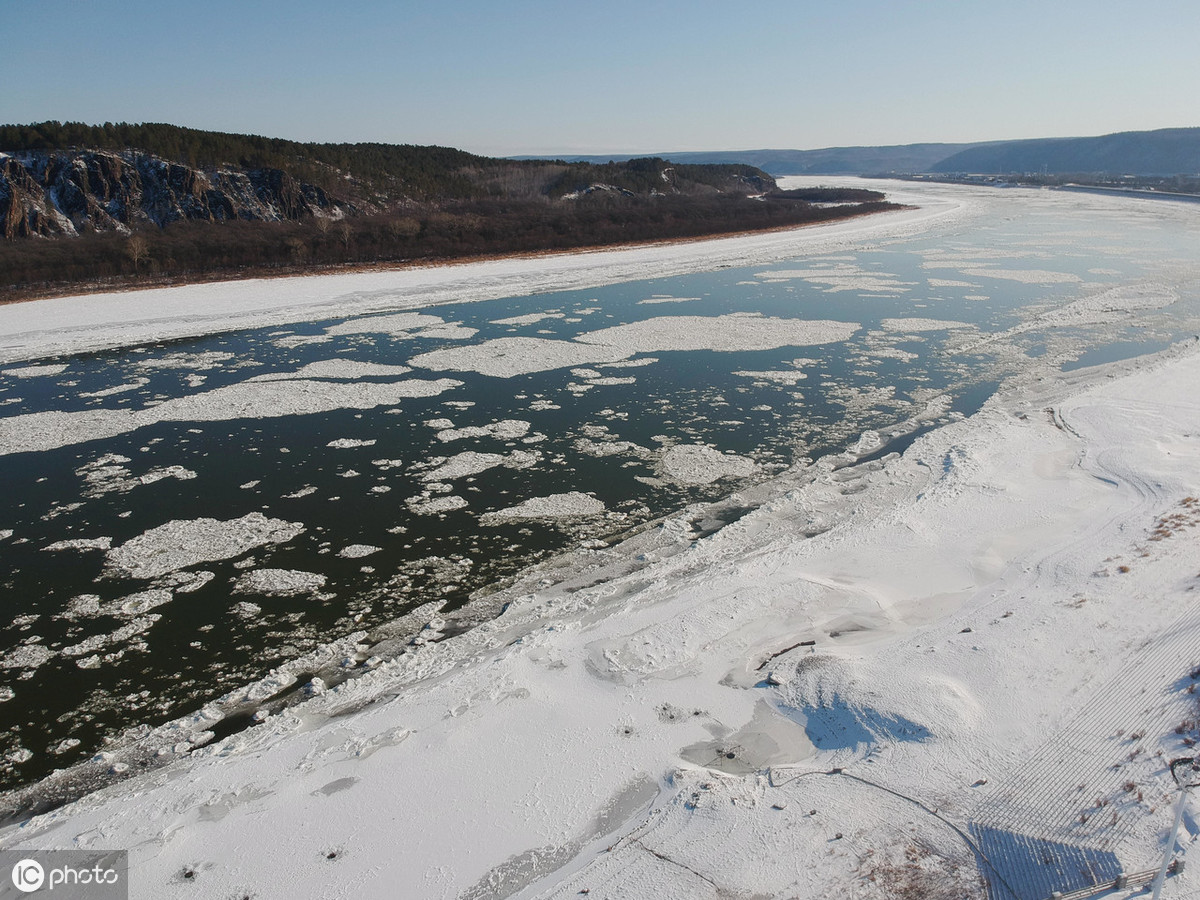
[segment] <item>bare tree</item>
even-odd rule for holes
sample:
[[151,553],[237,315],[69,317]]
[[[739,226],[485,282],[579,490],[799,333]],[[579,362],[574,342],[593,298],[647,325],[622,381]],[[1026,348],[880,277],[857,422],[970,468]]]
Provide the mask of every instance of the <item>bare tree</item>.
[[135,271],[140,269],[141,263],[149,257],[149,251],[148,244],[145,238],[137,235],[133,235],[127,241],[125,249],[126,254],[134,264]]

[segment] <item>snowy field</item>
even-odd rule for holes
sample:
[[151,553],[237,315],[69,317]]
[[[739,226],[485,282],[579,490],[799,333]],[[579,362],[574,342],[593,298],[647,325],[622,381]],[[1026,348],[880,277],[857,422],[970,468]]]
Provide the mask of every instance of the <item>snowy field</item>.
[[[1164,761],[1191,753],[1200,715],[1193,686],[1200,677],[1200,545],[1200,349],[1193,338],[1157,354],[1064,371],[1050,339],[1045,357],[1031,357],[975,415],[950,423],[936,403],[910,423],[920,434],[902,452],[875,458],[884,438],[868,431],[844,454],[790,469],[713,505],[685,509],[622,544],[590,546],[541,566],[491,598],[466,631],[431,605],[408,619],[415,636],[333,689],[311,678],[305,701],[185,754],[214,719],[203,710],[153,731],[145,740],[175,761],[2,829],[0,847],[15,857],[54,847],[130,851],[131,897],[493,898],[984,897],[1036,900],[1085,883],[1080,863],[1099,879],[1157,867],[1177,796]],[[274,281],[48,301],[0,309],[0,358],[14,367],[53,354],[258,325],[386,311],[397,328],[454,327],[399,310],[730,265],[761,264],[862,246],[1002,207],[987,191],[888,185],[889,196],[921,209],[791,233],[404,272]],[[872,345],[881,358],[905,359],[887,334],[950,334],[958,351],[1076,327],[1115,327],[1170,307],[1197,279],[1195,258],[1163,266],[1175,281],[1081,286],[1079,299],[1033,311],[1001,336],[932,315],[885,320]],[[100,552],[115,575],[150,579],[295,538],[304,524],[251,512],[218,530],[199,518],[120,544],[74,544],[56,552]],[[578,383],[639,376],[638,353],[671,352],[698,341],[769,342],[768,319],[744,319],[708,333],[643,323],[594,329],[569,345]],[[459,371],[507,373],[547,360],[547,339],[521,335],[411,358],[428,377],[393,383],[446,391]],[[946,250],[924,256],[942,287],[968,291],[986,277],[1038,290],[1076,285],[1072,271]],[[698,484],[750,473],[752,460],[678,443],[658,461],[662,477]],[[431,485],[536,463],[536,448],[517,446],[505,453],[455,451],[419,476]],[[901,280],[839,264],[768,272],[837,291],[893,294],[908,289]],[[567,492],[522,500],[488,514],[498,523],[601,515],[594,496]],[[140,427],[121,412],[5,434],[17,452],[76,441],[81,421],[102,435]],[[247,596],[318,594],[325,586],[315,572],[259,567],[237,581]],[[1197,211],[1122,199],[1069,198],[1142,221],[1174,216],[1195,233]],[[273,416],[281,380],[244,381],[229,404]],[[849,336],[844,322],[814,321],[784,341],[800,347]],[[243,689],[267,698],[313,671],[310,658]],[[812,359],[787,369],[739,371],[747,380],[796,387]],[[152,618],[161,595],[148,590],[123,611],[132,629]],[[1192,871],[1168,879],[1164,897],[1200,896]],[[112,460],[91,480],[116,492],[130,475]],[[377,392],[362,376],[404,375],[339,368],[321,374]],[[430,425],[449,449],[469,436],[450,419]],[[196,418],[179,400],[165,400],[143,416]],[[504,419],[486,427],[519,442],[529,423]],[[635,452],[596,433],[582,453]],[[356,542],[337,551],[370,564],[379,548]],[[359,650],[352,635],[320,650],[327,659]],[[97,772],[130,765],[120,754],[101,754],[90,764]],[[687,310],[693,299],[655,296],[650,308]],[[374,449],[362,435],[329,444],[337,452]],[[542,341],[533,360],[498,341]],[[433,489],[412,503],[445,505],[456,497]],[[154,479],[187,481],[189,469],[162,469]],[[1052,206],[1060,197],[1022,191],[1030,204]],[[1189,809],[1182,849],[1200,830]],[[186,593],[199,571],[164,590]],[[194,309],[216,299],[226,305],[200,317]]]

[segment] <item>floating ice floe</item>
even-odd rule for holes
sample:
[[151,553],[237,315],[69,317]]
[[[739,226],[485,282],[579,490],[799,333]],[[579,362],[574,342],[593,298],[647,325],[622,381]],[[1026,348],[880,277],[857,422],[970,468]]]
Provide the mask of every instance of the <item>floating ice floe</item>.
[[1025,270],[982,268],[973,269],[965,268],[960,271],[965,276],[976,278],[983,277],[1014,281],[1025,284],[1040,284],[1038,285],[1082,282],[1082,278],[1072,273],[1059,272],[1042,270]]
[[454,379],[412,379],[388,383],[364,382],[342,383],[328,381],[296,379],[287,381],[242,382],[203,393],[176,398],[140,410],[122,409],[93,409],[75,412],[47,411],[0,419],[0,454],[43,451],[86,441],[107,438],[165,421],[226,421],[236,419],[256,419],[329,412],[338,409],[367,409],[398,404],[403,399],[432,397],[462,385]]
[[638,353],[705,350],[730,352],[773,349],[785,346],[806,346],[846,340],[861,328],[854,323],[819,320],[789,319],[734,314],[719,316],[679,316],[659,317],[581,334],[572,341],[519,337],[494,339],[475,345],[442,349],[416,356],[409,361],[413,366],[435,370],[471,371],[495,377],[508,377],[577,366],[614,364]]
[[112,537],[104,536],[105,537],[70,539],[57,541],[42,548],[45,551],[80,550],[109,550],[112,543]]
[[361,439],[341,438],[328,442],[326,446],[335,449],[350,449],[362,447],[369,447],[373,446],[377,443],[377,439]]
[[350,320],[326,328],[326,333],[330,336],[375,333],[388,335],[396,339],[427,338],[462,340],[471,338],[477,333],[476,329],[463,326],[459,323],[447,323],[440,317],[423,313],[405,312],[394,314],[373,316]]
[[630,376],[623,377],[607,376],[600,376],[588,380],[588,384],[596,386],[611,386],[626,385],[636,383],[636,377]]
[[777,382],[783,384],[794,385],[799,381],[804,380],[808,377],[804,372],[796,370],[778,370],[756,371],[740,370],[732,373],[737,376],[749,378],[759,381]]
[[673,316],[654,318],[582,334],[575,339],[580,343],[610,347],[628,356],[645,352],[710,350],[723,352],[766,350],[789,346],[805,346],[844,341],[860,329],[859,324],[824,320],[787,319],[761,316],[732,314],[712,317],[698,316]]
[[849,291],[889,294],[905,293],[915,286],[914,282],[901,281],[895,275],[864,269],[855,264],[841,263],[833,265],[823,265],[805,269],[783,269],[757,273],[756,277],[768,283],[792,280],[801,280],[818,285],[825,285],[824,292],[833,293]]
[[531,423],[523,420],[502,420],[483,426],[472,426],[461,428],[447,428],[438,432],[437,439],[444,442],[450,442],[466,438],[479,437],[494,437],[505,440],[520,438],[528,433]]
[[173,599],[172,591],[160,588],[145,590],[110,602],[101,606],[98,611],[101,614],[109,615],[121,618],[128,618],[138,616],[150,610],[166,604]]
[[67,364],[45,364],[43,365],[32,365],[0,370],[0,374],[18,378],[28,378],[59,375],[67,369]]
[[199,590],[215,578],[215,573],[208,571],[199,571],[195,572],[179,572],[170,574],[163,580],[178,593],[191,593]]
[[[91,654],[110,646],[123,643],[133,637],[146,631],[162,618],[158,613],[136,618],[111,632],[90,636],[77,644],[63,647],[62,654],[68,657],[80,657]],[[96,666],[86,666],[91,668]]]
[[231,559],[255,547],[288,542],[305,531],[304,524],[269,518],[256,511],[240,518],[224,521],[208,518],[172,521],[152,529],[107,552],[107,574],[130,578],[154,578],[198,563]]
[[273,345],[286,349],[293,349],[297,347],[312,344],[324,343],[331,340],[330,335],[290,335],[277,338],[272,341]]
[[505,378],[569,367],[614,361],[628,357],[630,353],[606,347],[589,346],[580,342],[530,337],[505,337],[467,346],[445,348],[418,355],[409,360],[410,365],[435,371],[470,371],[489,376]]
[[640,357],[635,359],[618,361],[609,363],[605,363],[597,364],[602,368],[612,368],[616,369],[629,368],[638,368],[658,363],[660,359],[656,357]]
[[412,312],[405,312],[395,314],[371,316],[352,319],[325,328],[327,335],[344,335],[374,333],[397,335],[406,335],[410,332],[445,324],[445,320],[437,316]]
[[972,324],[960,321],[915,317],[909,318],[886,318],[881,321],[881,326],[885,331],[894,332],[919,332],[975,328]]
[[341,558],[354,559],[365,557],[381,551],[381,547],[363,544],[351,544],[341,549],[336,555]]
[[725,477],[746,477],[755,471],[757,465],[752,459],[722,452],[708,446],[696,444],[685,444],[671,447],[662,456],[660,464],[666,477],[677,484],[692,485],[708,484]]
[[968,288],[976,288],[979,286],[973,283],[959,280],[949,279],[943,279],[930,277],[927,280],[928,285],[935,288],[947,287]]
[[485,513],[479,518],[482,525],[496,525],[519,522],[542,520],[560,521],[587,518],[601,514],[606,510],[605,504],[596,498],[580,492],[574,491],[566,493],[562,493],[528,499],[515,506],[502,510]]
[[40,643],[33,642],[22,645],[10,651],[0,659],[0,668],[8,669],[13,668],[36,669],[55,656],[55,652]]
[[314,378],[336,380],[355,380],[366,377],[398,377],[412,371],[410,367],[399,365],[390,365],[362,362],[346,359],[330,359],[313,362],[293,372],[287,373],[270,373],[249,378],[248,382],[276,381]]
[[415,514],[422,515],[434,515],[446,513],[468,507],[467,501],[460,496],[454,495],[433,497],[424,494],[420,496],[409,498],[405,501],[409,510]]
[[516,326],[533,324],[546,319],[561,319],[565,317],[565,313],[546,313],[533,313],[505,318],[503,319],[492,320],[491,324],[500,325],[509,325]]
[[135,364],[139,369],[183,369],[206,370],[215,368],[235,358],[235,353],[223,351],[206,351],[198,353],[173,353],[158,357],[152,357],[138,360]]
[[918,354],[890,347],[873,348],[870,354],[870,358],[887,358],[900,360],[906,362],[914,360],[918,358]]
[[272,568],[262,568],[243,573],[234,584],[233,590],[234,594],[252,594],[264,596],[294,596],[316,593],[324,587],[327,578],[323,575],[306,571]]
[[698,297],[678,297],[666,295],[653,295],[652,297],[639,301],[637,305],[648,305],[689,302],[702,300]]
[[468,451],[455,455],[431,470],[423,472],[420,476],[421,480],[427,482],[444,482],[481,473],[490,469],[501,466],[514,469],[528,469],[542,460],[542,454],[537,451],[515,450],[507,454],[483,453]]
[[80,397],[87,398],[101,398],[115,395],[138,389],[149,383],[150,379],[143,377],[139,377],[130,382],[121,384],[105,389],[98,390],[93,392],[84,392],[79,394]]
[[633,453],[640,456],[649,455],[650,451],[632,442],[616,440],[608,441],[595,441],[589,438],[579,438],[574,443],[575,448],[586,455],[600,458],[625,453]]

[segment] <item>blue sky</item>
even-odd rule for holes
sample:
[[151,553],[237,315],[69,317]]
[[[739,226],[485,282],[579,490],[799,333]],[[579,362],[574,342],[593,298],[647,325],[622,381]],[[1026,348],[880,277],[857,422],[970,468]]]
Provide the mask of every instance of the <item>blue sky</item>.
[[160,121],[201,128],[319,141],[375,141],[446,145],[491,154],[791,148],[1100,134],[1116,131],[1200,125],[1200,4],[1193,0],[992,2],[845,0],[738,3],[608,0],[588,2],[445,0],[441,3],[308,0],[215,0],[194,4],[132,0],[0,0],[5,28],[21,23],[5,42],[5,73],[0,91],[0,121]]

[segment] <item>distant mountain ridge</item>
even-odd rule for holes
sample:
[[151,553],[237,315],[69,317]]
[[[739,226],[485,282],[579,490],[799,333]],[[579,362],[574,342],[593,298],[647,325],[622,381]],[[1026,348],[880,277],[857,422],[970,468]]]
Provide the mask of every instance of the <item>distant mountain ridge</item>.
[[[727,164],[736,162],[757,167],[775,176],[808,174],[829,175],[853,175],[895,172],[911,173],[928,171],[939,161],[967,149],[987,145],[966,143],[921,143],[917,144],[873,147],[841,147],[812,150],[773,149],[738,151],[690,151],[655,154],[675,162],[697,164]],[[583,155],[562,157],[563,161],[597,164],[611,160],[618,162],[634,158],[626,155]],[[528,156],[519,159],[534,159]]]
[[987,174],[1035,173],[1063,175],[1085,173],[1117,175],[1122,174],[1153,176],[1190,175],[1200,173],[1200,128],[1174,128],[1153,131],[1115,133],[1098,137],[1020,140],[966,148],[938,162],[930,171],[937,173],[965,172]]
[[[1033,139],[971,143],[925,143],[871,147],[840,147],[811,150],[764,150],[657,153],[676,163],[739,163],[756,166],[773,175],[860,175],[964,173],[998,175],[1033,173],[1066,175],[1075,174],[1187,175],[1200,173],[1200,128],[1174,128],[1149,131],[1124,132],[1094,137]],[[630,158],[619,155],[602,156],[566,156],[565,161],[597,162]]]

